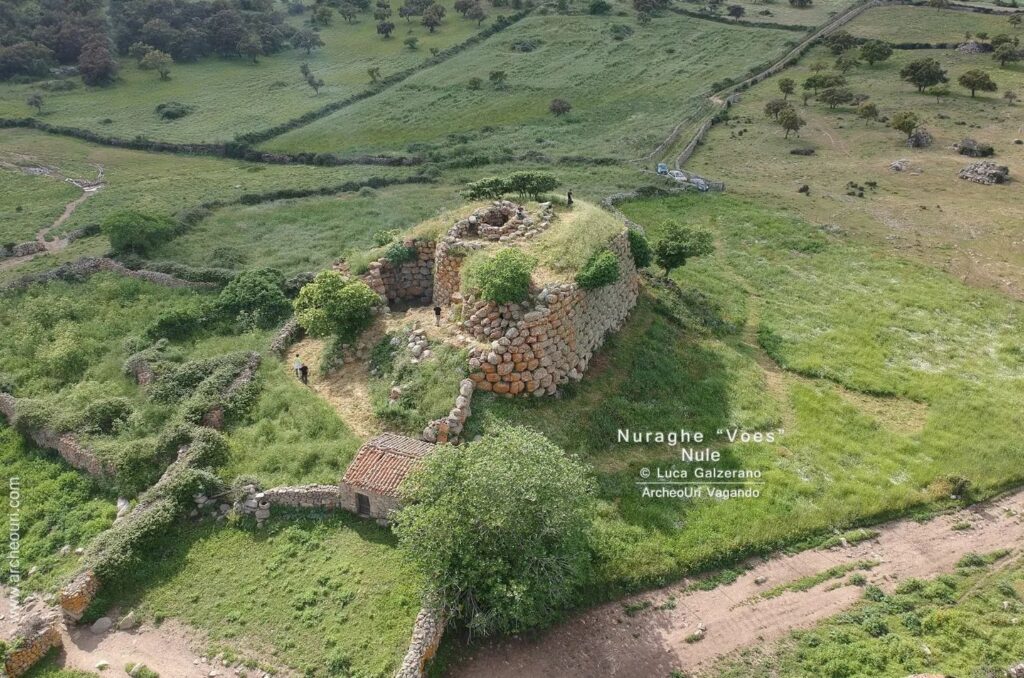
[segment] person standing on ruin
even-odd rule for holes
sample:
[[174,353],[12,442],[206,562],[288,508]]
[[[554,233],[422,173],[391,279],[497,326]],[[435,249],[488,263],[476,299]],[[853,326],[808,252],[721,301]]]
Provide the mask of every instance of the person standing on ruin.
[[433,311],[435,318],[435,326],[439,327],[441,323],[441,316],[442,310],[440,306],[434,306]]

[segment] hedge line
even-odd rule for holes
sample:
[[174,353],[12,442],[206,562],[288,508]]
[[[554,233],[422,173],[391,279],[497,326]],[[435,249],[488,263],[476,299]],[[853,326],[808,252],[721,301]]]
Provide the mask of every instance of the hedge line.
[[264,130],[244,134],[236,136],[236,143],[244,148],[264,142],[325,117],[360,101],[378,94],[421,70],[437,65],[469,48],[477,45],[492,36],[514,24],[529,14],[528,9],[507,17],[499,16],[491,26],[458,44],[441,51],[422,63],[391,75],[379,81],[375,86],[346,98],[332,103],[293,119]]
[[346,157],[333,153],[315,153],[307,152],[291,154],[262,152],[237,142],[217,143],[177,143],[154,140],[141,136],[130,139],[101,134],[91,130],[68,126],[53,125],[30,117],[26,118],[0,118],[0,128],[30,128],[50,134],[75,138],[100,145],[150,152],[210,156],[270,164],[295,164],[325,166],[364,165],[397,166],[409,166],[422,163],[422,158],[415,156],[371,156],[367,155]]
[[745,20],[740,19],[736,20],[722,16],[715,15],[698,12],[681,8],[670,7],[669,10],[677,14],[699,19],[733,25],[757,28],[767,28],[792,31],[797,32],[809,32],[815,30],[815,27],[811,26],[791,24],[785,24],[773,22],[761,22]]

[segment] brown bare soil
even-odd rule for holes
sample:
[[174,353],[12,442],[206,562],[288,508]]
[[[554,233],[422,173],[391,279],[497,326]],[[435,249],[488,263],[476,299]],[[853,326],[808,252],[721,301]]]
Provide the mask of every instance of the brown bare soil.
[[[483,647],[449,674],[456,677],[587,676],[621,677],[668,676],[673,669],[697,676],[719,659],[744,647],[775,641],[795,629],[806,628],[846,609],[861,597],[862,589],[849,585],[835,587],[837,580],[830,580],[803,592],[788,591],[776,597],[762,598],[761,593],[835,567],[863,560],[878,561],[878,565],[866,574],[868,581],[891,591],[896,582],[910,577],[927,578],[952,570],[964,553],[984,553],[1019,545],[1024,537],[1024,489],[997,500],[940,516],[923,523],[903,520],[881,526],[879,537],[850,547],[810,551],[753,562],[752,568],[734,582],[708,591],[687,591],[688,582],[598,607],[582,614],[535,639],[507,639]],[[650,601],[650,608],[631,617],[624,613],[627,605],[639,605]],[[706,636],[695,643],[686,640],[701,625],[706,625]],[[970,521],[971,530],[953,530],[954,523]],[[672,598],[676,605],[664,605]]]

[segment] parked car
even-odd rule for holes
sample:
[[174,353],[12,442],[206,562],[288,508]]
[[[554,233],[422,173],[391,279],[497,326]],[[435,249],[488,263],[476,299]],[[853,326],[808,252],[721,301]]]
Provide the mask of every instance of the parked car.
[[693,177],[690,179],[690,183],[702,192],[708,191],[710,187],[707,182],[699,177]]
[[656,170],[657,174],[662,175],[668,175],[669,173],[668,165],[664,163],[658,163]]
[[683,182],[687,181],[688,179],[687,175],[683,172],[679,170],[673,170],[669,172],[669,176],[676,180],[676,181]]

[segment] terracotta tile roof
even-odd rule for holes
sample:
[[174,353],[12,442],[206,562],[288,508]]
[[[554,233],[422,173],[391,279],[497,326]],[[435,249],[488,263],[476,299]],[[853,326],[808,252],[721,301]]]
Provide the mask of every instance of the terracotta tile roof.
[[355,458],[349,466],[342,481],[357,489],[363,489],[386,496],[397,497],[399,486],[406,476],[420,464],[422,459],[434,449],[433,444],[400,435],[385,433],[370,440],[359,449]]

